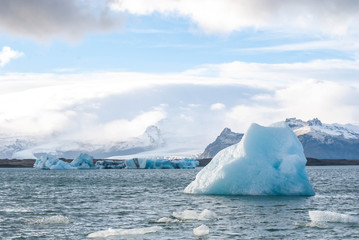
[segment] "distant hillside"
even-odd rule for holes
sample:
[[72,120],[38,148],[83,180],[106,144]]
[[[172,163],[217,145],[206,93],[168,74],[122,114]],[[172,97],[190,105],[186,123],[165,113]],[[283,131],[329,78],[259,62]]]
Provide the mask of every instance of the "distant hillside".
[[219,151],[234,144],[239,142],[242,138],[244,134],[243,134],[232,132],[229,128],[225,128],[221,133],[216,139],[215,141],[207,146],[205,150],[205,151],[198,157],[202,159],[207,158],[211,158],[215,156]]
[[[285,121],[298,137],[299,141],[302,143],[305,155],[308,158],[323,159],[349,159],[347,160],[359,159],[359,127],[349,124],[345,125],[337,124],[325,124],[316,118],[307,122],[294,118],[290,118]],[[229,128],[225,128],[215,141],[207,146],[204,152],[200,156],[200,158],[213,158],[220,150],[237,143],[242,139],[243,135],[244,134],[232,132]]]

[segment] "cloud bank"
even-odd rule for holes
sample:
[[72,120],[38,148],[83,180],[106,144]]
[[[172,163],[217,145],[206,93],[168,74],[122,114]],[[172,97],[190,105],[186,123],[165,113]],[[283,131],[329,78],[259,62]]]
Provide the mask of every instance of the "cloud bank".
[[300,29],[305,32],[312,31],[335,35],[341,35],[351,32],[358,32],[359,8],[359,2],[355,0],[344,0],[340,1],[334,0],[317,1],[307,0],[240,0],[236,1],[230,0],[213,1],[201,0],[191,1],[193,0],[113,0],[110,5],[113,10],[139,15],[149,15],[155,12],[165,15],[178,16],[189,18],[207,33],[229,33],[233,31],[239,31],[249,27],[257,29],[274,27],[278,29],[284,29],[287,31],[296,32]]
[[120,72],[72,74],[67,73],[55,74],[19,74],[11,73],[0,76],[0,134],[4,137],[17,137],[26,136],[44,139],[73,140],[93,143],[119,141],[138,136],[150,125],[158,125],[166,137],[175,137],[183,140],[181,144],[196,146],[200,149],[210,142],[226,126],[237,132],[244,132],[251,122],[266,124],[283,120],[288,117],[295,117],[307,120],[317,117],[324,122],[353,123],[359,123],[359,84],[357,80],[359,73],[359,65],[356,61],[340,60],[323,60],[303,63],[283,64],[267,64],[236,62],[214,65],[206,65],[178,74],[155,74]]
[[122,20],[112,15],[104,1],[61,0],[25,0],[2,0],[0,7],[0,30],[14,34],[33,38],[37,40],[43,40],[54,37],[64,37],[71,40],[77,40],[85,34],[89,32],[102,32],[113,28],[122,23]]

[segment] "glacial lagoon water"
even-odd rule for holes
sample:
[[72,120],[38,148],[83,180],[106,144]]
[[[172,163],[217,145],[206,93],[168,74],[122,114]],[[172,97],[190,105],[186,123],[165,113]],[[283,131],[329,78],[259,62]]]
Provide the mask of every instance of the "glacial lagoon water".
[[[190,183],[201,168],[193,169],[152,169],[86,170],[48,171],[32,169],[0,169],[0,239],[88,239],[89,234],[110,229],[127,229],[121,233],[140,233],[136,235],[117,235],[106,239],[199,239],[193,235],[193,229],[205,224],[209,229],[209,234],[202,239],[359,239],[359,173],[359,166],[332,166],[328,167],[306,167],[316,195],[311,197],[268,197],[192,195],[183,193],[184,188]],[[186,210],[193,210],[199,213],[206,209],[214,212],[218,217],[207,220],[177,220],[172,216],[172,212],[182,212]],[[311,222],[309,214],[310,210],[319,219],[325,219],[332,213],[341,213],[326,222]],[[171,220],[158,223],[159,218]]]

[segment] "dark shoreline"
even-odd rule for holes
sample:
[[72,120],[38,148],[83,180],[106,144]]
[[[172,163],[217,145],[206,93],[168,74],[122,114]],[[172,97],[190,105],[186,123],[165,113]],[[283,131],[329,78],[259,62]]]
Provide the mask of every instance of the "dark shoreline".
[[[306,166],[336,166],[355,165],[359,165],[359,160],[355,160],[335,159],[321,159],[307,158],[307,162]],[[22,160],[14,159],[0,159],[0,168],[32,168],[36,160],[32,159],[26,159]],[[201,167],[206,166],[211,160],[211,158],[208,158],[204,159],[198,159],[200,168]],[[69,159],[60,159],[70,163],[73,160]],[[99,160],[104,160],[102,159],[94,159],[94,163],[95,162]]]

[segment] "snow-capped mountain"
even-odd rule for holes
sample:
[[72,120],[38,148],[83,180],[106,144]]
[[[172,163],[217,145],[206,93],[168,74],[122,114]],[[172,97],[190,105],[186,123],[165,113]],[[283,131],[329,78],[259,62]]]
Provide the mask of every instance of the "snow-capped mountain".
[[[328,124],[322,123],[319,119],[315,118],[313,120],[305,121],[294,118],[287,118],[286,122],[290,128],[294,131],[303,146],[305,155],[307,157],[321,159],[346,159],[350,160],[355,159],[359,159],[359,127],[349,124],[344,125],[340,124]],[[233,133],[232,131],[230,135],[224,134],[228,131],[227,127],[217,138],[214,142],[207,146],[207,147],[200,157],[203,158],[211,158],[218,152],[226,147],[239,142],[244,134],[238,134],[242,136],[236,139],[231,136],[239,133]],[[223,144],[223,142],[227,142],[229,144]]]
[[242,138],[243,134],[232,132],[229,128],[225,128],[213,143],[209,144],[205,149],[205,151],[198,157],[201,158],[211,158],[215,156],[219,151],[227,147],[239,142]]
[[0,158],[3,159],[8,159],[12,158],[14,153],[22,151],[26,149],[34,147],[36,144],[35,142],[26,138],[22,138],[14,137],[12,138],[4,138],[0,139]]
[[359,127],[349,124],[345,125],[337,124],[324,124],[318,118],[305,122],[299,119],[291,118],[286,120],[287,124],[290,126],[297,136],[303,146],[306,157],[321,159],[359,159]]
[[94,145],[89,143],[78,141],[75,142],[71,141],[43,142],[38,142],[26,140],[14,139],[3,139],[0,144],[0,158],[14,158],[18,159],[35,158],[45,154],[51,154],[57,157],[69,158],[73,158],[77,156],[81,153],[86,153],[96,158],[105,158],[118,155],[125,155],[134,154],[155,149],[161,147],[164,143],[160,130],[157,126],[149,126],[141,136],[130,139],[126,141],[108,143],[103,145],[99,144]]

